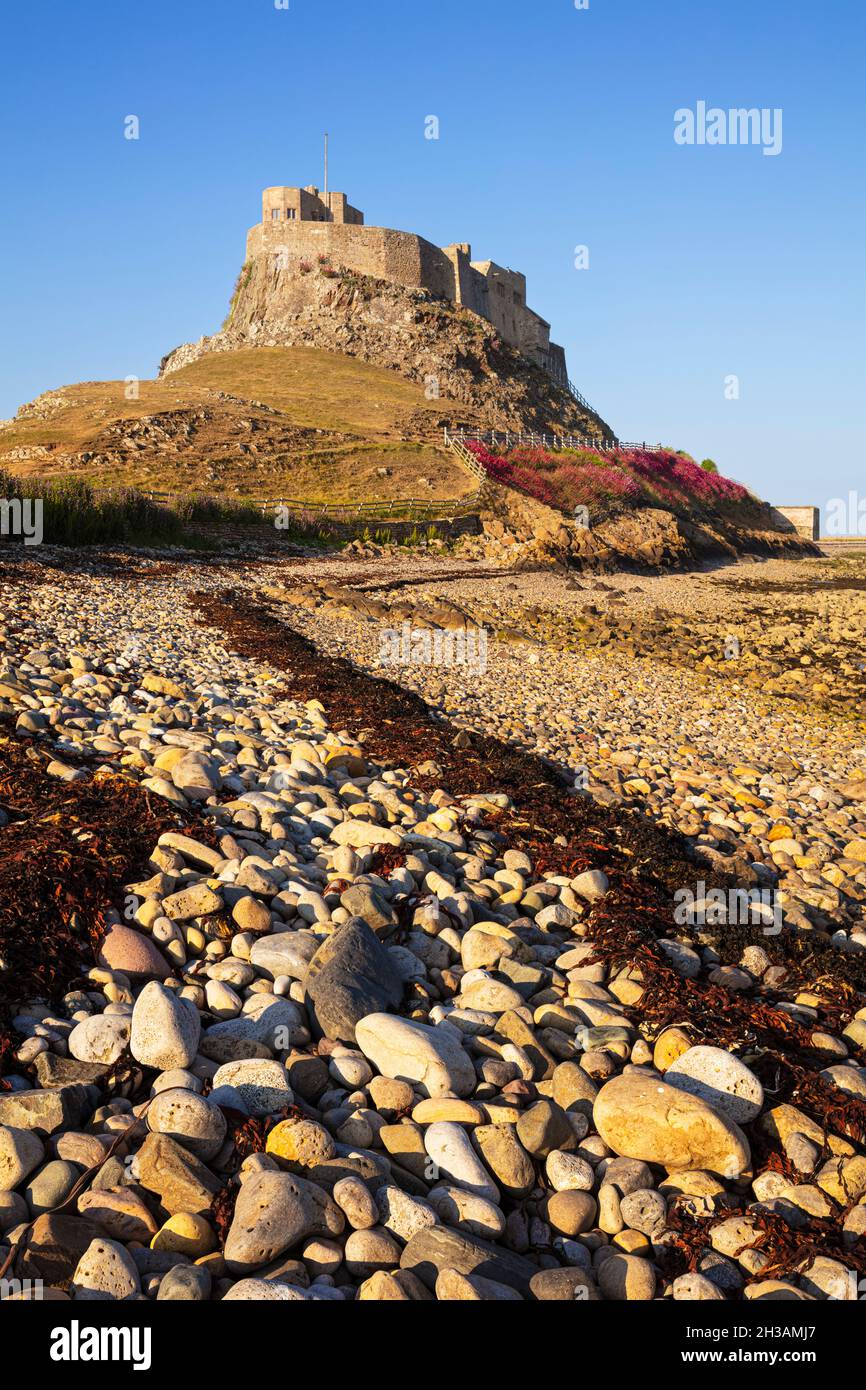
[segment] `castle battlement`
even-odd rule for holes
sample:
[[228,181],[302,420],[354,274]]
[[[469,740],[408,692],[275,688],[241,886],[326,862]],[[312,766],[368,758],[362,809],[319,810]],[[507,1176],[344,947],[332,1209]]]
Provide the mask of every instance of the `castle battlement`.
[[345,193],[320,191],[317,187],[274,186],[263,190],[262,221],[250,230],[247,240],[247,262],[273,255],[284,273],[300,273],[301,263],[325,256],[333,266],[413,288],[425,289],[471,310],[492,324],[506,341],[561,382],[568,379],[564,348],[550,341],[550,324],[526,305],[526,276],[489,261],[473,261],[469,243],[455,243],[441,249],[414,233],[365,225],[364,214],[348,203]]

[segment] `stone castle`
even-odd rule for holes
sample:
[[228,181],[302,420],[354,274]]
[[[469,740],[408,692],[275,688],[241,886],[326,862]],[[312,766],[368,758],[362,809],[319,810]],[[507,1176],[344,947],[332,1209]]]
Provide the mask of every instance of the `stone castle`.
[[262,222],[250,229],[247,239],[247,264],[265,257],[280,257],[285,269],[300,271],[306,261],[314,265],[322,257],[336,267],[405,286],[436,293],[475,312],[493,325],[504,340],[562,384],[567,384],[568,375],[564,348],[550,341],[550,324],[526,305],[526,276],[488,261],[473,261],[470,245],[458,242],[442,249],[413,233],[365,225],[364,214],[350,204],[343,192],[322,192],[313,186],[303,188],[276,186],[263,190]]

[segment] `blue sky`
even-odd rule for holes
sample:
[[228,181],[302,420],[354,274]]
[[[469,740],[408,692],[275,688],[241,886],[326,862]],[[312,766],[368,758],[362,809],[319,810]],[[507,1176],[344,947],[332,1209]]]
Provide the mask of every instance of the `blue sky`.
[[[572,378],[623,438],[664,441],[705,457],[775,501],[820,503],[861,485],[866,280],[863,269],[866,20],[862,0],[591,0],[584,11],[569,0],[294,0],[151,0],[137,6],[110,0],[44,0],[4,6],[0,27],[5,71],[0,96],[0,276],[3,316],[0,418],[43,390],[78,380],[154,375],[163,353],[220,325],[264,185],[320,183],[322,131],[331,131],[331,183],[365,211],[369,223],[417,231],[438,244],[470,240],[474,254],[525,271],[531,305],[552,321],[554,338],[566,346]],[[754,146],[682,147],[674,142],[674,113],[704,100],[712,107],[782,108],[784,149],[775,159]],[[123,139],[124,117],[140,117],[140,140]],[[439,141],[423,138],[428,115],[440,120]],[[573,267],[577,245],[589,247],[589,270]],[[726,377],[739,377],[739,400],[726,399]]]

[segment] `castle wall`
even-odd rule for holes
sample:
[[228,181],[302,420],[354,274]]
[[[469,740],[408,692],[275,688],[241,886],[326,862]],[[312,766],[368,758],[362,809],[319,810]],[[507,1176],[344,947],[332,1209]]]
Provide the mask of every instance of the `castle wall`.
[[384,228],[362,227],[349,224],[278,221],[260,224],[250,230],[247,241],[247,261],[262,255],[273,255],[284,248],[290,257],[315,263],[319,255],[327,255],[335,266],[373,277],[394,281],[415,288],[425,288],[455,299],[454,265],[446,253],[417,235]]
[[[326,256],[335,267],[419,289],[429,290],[466,307],[491,323],[508,343],[560,379],[567,379],[564,349],[550,343],[550,325],[526,305],[526,277],[491,262],[472,262],[468,243],[439,248],[416,234],[351,222],[320,220],[326,210],[315,190],[276,188],[265,190],[263,205],[264,221],[250,230],[247,241],[247,261],[281,252],[288,255],[289,263],[307,261],[315,265],[319,256]],[[344,203],[332,210],[336,216],[352,216],[356,211]],[[295,218],[285,218],[288,206],[296,207]],[[271,218],[272,208],[280,212],[279,218]]]
[[560,345],[550,342],[545,367],[557,381],[568,382],[568,373],[565,349]]

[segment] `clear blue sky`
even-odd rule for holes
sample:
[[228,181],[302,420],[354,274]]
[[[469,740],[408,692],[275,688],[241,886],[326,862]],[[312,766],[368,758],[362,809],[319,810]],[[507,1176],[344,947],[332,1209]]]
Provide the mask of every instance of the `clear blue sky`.
[[[525,271],[531,301],[567,348],[572,378],[624,439],[662,440],[706,457],[777,502],[819,502],[862,485],[866,191],[863,174],[866,34],[863,0],[593,0],[581,11],[569,0],[295,0],[283,11],[271,0],[44,0],[6,3],[0,20],[4,73],[0,96],[0,269],[3,317],[0,417],[43,390],[78,380],[154,375],[163,352],[219,327],[242,258],[246,229],[260,216],[260,189],[266,185],[320,183],[322,131],[331,130],[332,180],[376,224],[417,231],[440,245],[469,239],[475,254]],[[673,141],[674,112],[704,99],[710,106],[783,108],[784,148],[776,159],[753,147],[680,147]],[[141,140],[123,139],[123,120],[138,115]],[[589,246],[590,270],[574,269],[574,247]],[[725,400],[725,377],[740,377],[740,400]],[[439,141],[423,138],[428,114],[442,122]]]

